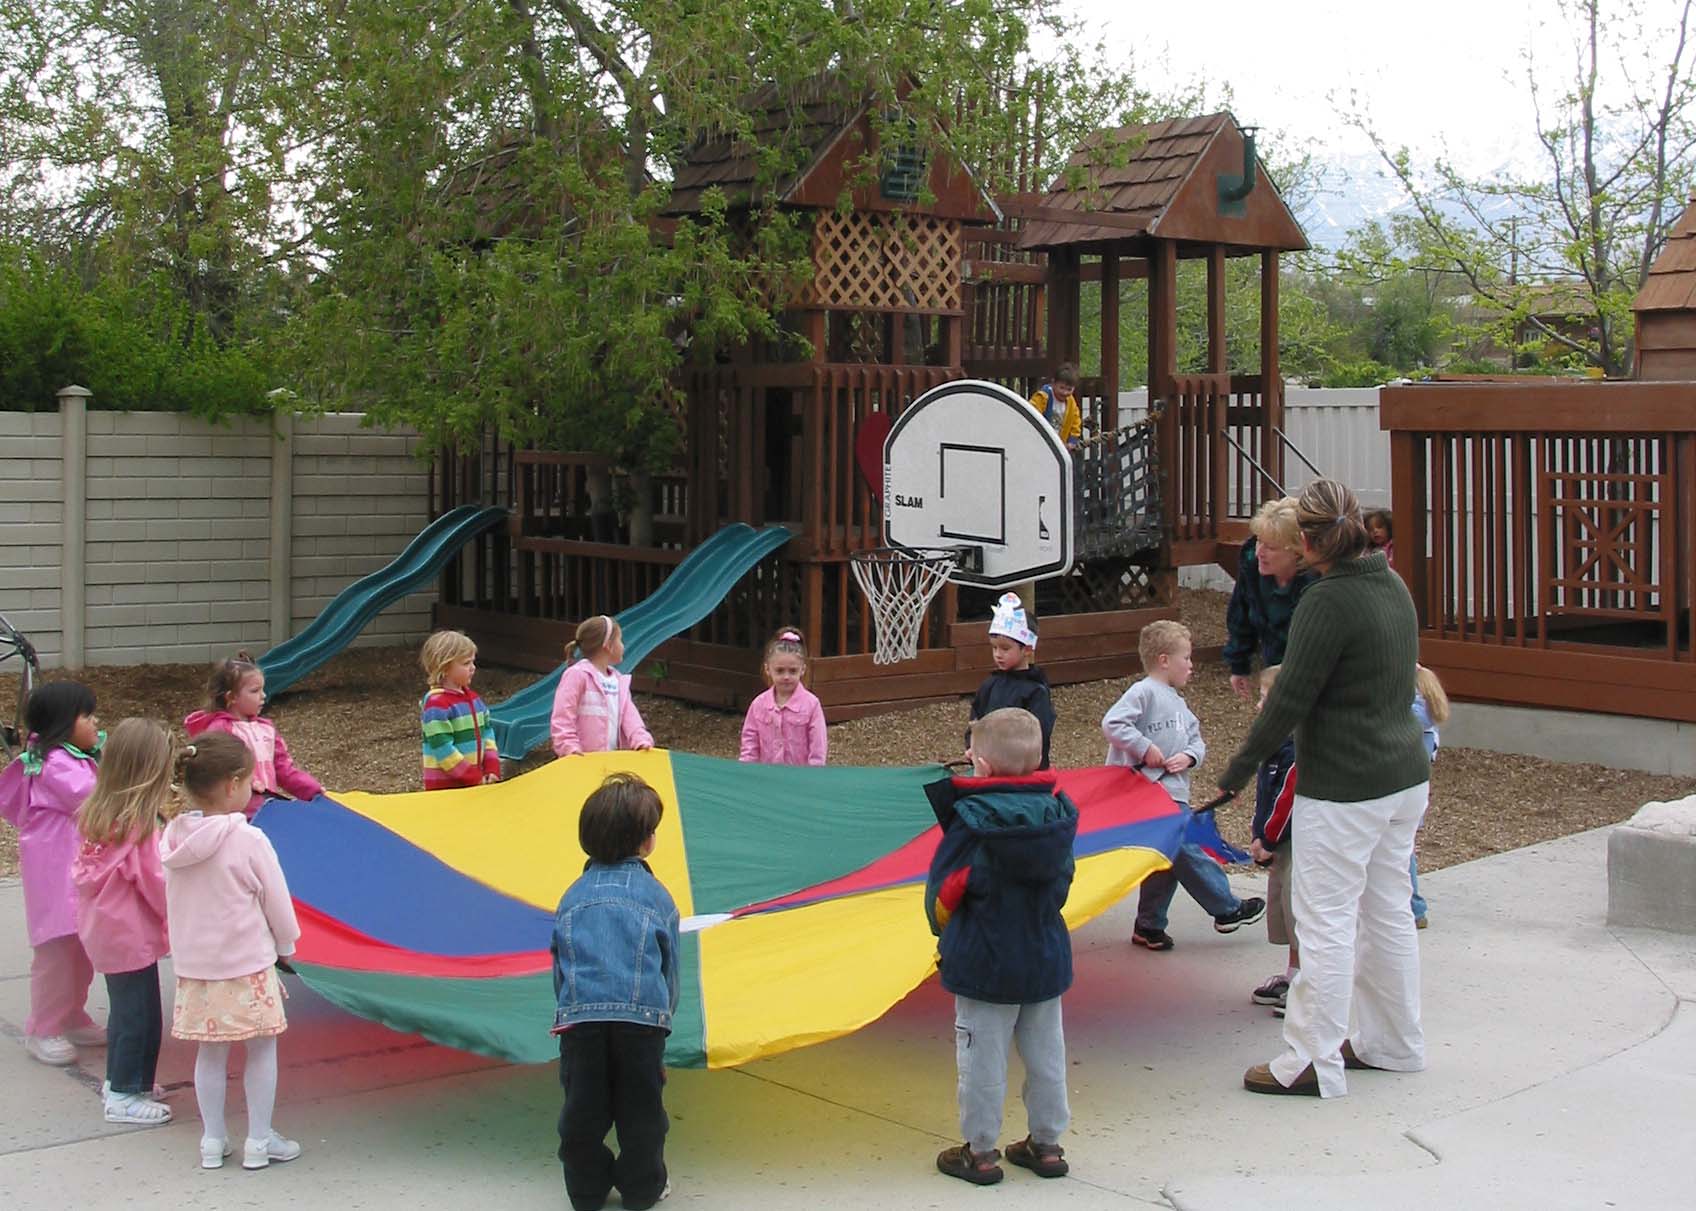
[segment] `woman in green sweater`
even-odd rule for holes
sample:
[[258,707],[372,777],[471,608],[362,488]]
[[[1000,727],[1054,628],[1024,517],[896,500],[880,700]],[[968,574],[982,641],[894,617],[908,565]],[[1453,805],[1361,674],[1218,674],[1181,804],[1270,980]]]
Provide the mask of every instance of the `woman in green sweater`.
[[[1283,1054],[1245,1073],[1245,1087],[1256,1092],[1339,1096],[1346,1093],[1344,1067],[1418,1071],[1425,1066],[1419,1010],[1419,960],[1410,902],[1409,858],[1428,799],[1429,761],[1411,710],[1417,654],[1417,621],[1411,598],[1380,552],[1371,552],[1357,501],[1347,486],[1321,479],[1302,492],[1298,510],[1305,561],[1322,575],[1297,604],[1280,673],[1254,725],[1218,781],[1223,789],[1238,790],[1252,780],[1258,765],[1294,732],[1298,777],[1292,820],[1292,904],[1303,965],[1288,993]],[[1347,1037],[1352,1008],[1357,1031]]]

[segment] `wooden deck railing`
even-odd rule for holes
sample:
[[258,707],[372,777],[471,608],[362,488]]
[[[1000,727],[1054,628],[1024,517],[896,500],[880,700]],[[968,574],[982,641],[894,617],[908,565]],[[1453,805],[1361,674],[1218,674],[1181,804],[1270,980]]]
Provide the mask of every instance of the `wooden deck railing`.
[[1381,424],[1390,434],[1397,563],[1418,608],[1426,662],[1436,666],[1451,690],[1473,698],[1696,721],[1696,662],[1690,645],[1690,604],[1696,597],[1696,384],[1601,383],[1593,384],[1448,384],[1386,388],[1381,395]]

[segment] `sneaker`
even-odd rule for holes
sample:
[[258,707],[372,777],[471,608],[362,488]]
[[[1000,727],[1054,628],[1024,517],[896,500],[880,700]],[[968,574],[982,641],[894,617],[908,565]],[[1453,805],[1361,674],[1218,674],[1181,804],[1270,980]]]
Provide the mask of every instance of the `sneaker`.
[[1255,897],[1242,899],[1233,912],[1214,918],[1214,927],[1217,932],[1227,934],[1234,932],[1242,926],[1256,923],[1264,914],[1266,906],[1264,899]]
[[644,1211],[670,1196],[672,1187],[668,1178],[659,1194],[650,1202],[639,1202],[623,1200],[622,1205],[629,1211]]
[[61,1035],[54,1036],[29,1036],[24,1039],[24,1048],[28,1054],[42,1064],[59,1067],[72,1065],[77,1059],[75,1048],[68,1038]]
[[1428,928],[1428,920],[1426,916],[1420,916],[1415,919],[1415,928],[1418,930],[1424,930]]
[[74,1028],[65,1032],[64,1037],[74,1046],[95,1048],[107,1046],[108,1036],[106,1027],[92,1023],[86,1026]]
[[1133,928],[1132,943],[1154,951],[1170,951],[1175,944],[1172,938],[1163,930],[1138,926]]
[[1279,1019],[1285,1018],[1287,1009],[1287,991],[1285,996],[1281,997],[1277,1003],[1271,1008],[1272,1016]]
[[118,1094],[106,1094],[104,1101],[104,1117],[106,1122],[136,1125],[164,1125],[172,1120],[172,1110],[164,1103],[147,1098],[139,1094]]
[[1283,973],[1278,973],[1251,992],[1251,1002],[1256,1005],[1271,1006],[1280,1006],[1284,1004],[1290,982]]
[[233,1147],[226,1138],[203,1136],[200,1141],[200,1164],[203,1169],[216,1169],[221,1168],[225,1159],[233,1153]]
[[302,1146],[297,1142],[283,1137],[273,1129],[265,1139],[246,1138],[244,1149],[243,1169],[253,1170],[265,1168],[272,1162],[282,1163],[295,1159],[302,1154]]

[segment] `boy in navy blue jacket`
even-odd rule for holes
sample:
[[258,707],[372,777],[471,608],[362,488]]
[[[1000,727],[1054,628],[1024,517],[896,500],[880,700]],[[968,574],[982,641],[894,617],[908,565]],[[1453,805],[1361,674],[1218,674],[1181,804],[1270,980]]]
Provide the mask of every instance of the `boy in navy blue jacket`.
[[[1285,971],[1273,975],[1252,991],[1251,1002],[1271,1007],[1275,1016],[1283,1016],[1289,988],[1301,964],[1291,908],[1289,828],[1297,782],[1294,740],[1288,740],[1258,769],[1255,808],[1252,820],[1250,852],[1257,864],[1268,869],[1266,920],[1268,942],[1289,949]],[[1259,702],[1263,705],[1277,674],[1277,664],[1261,670]]]
[[[565,892],[557,911],[551,946],[564,1103],[559,1122],[561,1160],[568,1197],[574,1211],[599,1211],[616,1185],[625,1208],[637,1211],[653,1206],[670,1191],[662,1150],[669,1123],[663,1104],[664,1048],[679,997],[679,911],[644,859],[653,852],[664,807],[658,794],[636,774],[614,773],[586,799],[580,815],[578,838],[588,858],[583,875]],[[604,1140],[610,1128],[617,1128],[620,1152],[616,1159]]]
[[965,1142],[938,1155],[941,1172],[982,1186],[1002,1180],[997,1149],[1006,1087],[1008,1043],[1015,1041],[1027,1073],[1023,1094],[1029,1121],[1029,1136],[1006,1149],[1007,1160],[1049,1178],[1064,1175],[1069,1169],[1058,1140],[1070,1122],[1060,998],[1073,979],[1070,939],[1062,913],[1073,877],[1078,811],[1047,772],[1035,773],[1042,751],[1042,730],[1036,718],[1022,709],[1003,707],[974,722],[971,734],[972,777],[951,778],[926,788],[944,833],[931,863],[925,896],[926,914],[939,941],[941,982],[956,998],[956,1042],[960,1120]]
[[1029,711],[1039,722],[1042,736],[1041,757],[1037,769],[1047,770],[1050,766],[1050,747],[1056,716],[1046,675],[1033,664],[1037,636],[1018,595],[1010,592],[1003,595],[995,606],[988,631],[995,671],[979,686],[969,713],[968,745],[970,741],[970,724],[997,709],[1015,707]]

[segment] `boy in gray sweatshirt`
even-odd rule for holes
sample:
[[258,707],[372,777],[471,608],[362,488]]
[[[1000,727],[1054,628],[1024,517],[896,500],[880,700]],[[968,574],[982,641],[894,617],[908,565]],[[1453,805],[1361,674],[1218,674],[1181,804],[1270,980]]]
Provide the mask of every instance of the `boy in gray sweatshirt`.
[[[1190,773],[1205,756],[1206,750],[1197,718],[1179,693],[1193,673],[1190,632],[1179,623],[1161,620],[1144,627],[1139,638],[1139,653],[1146,676],[1131,686],[1105,716],[1101,727],[1108,742],[1106,764],[1130,766],[1161,786],[1187,813],[1190,799]],[[1259,920],[1265,910],[1265,900],[1236,898],[1220,865],[1196,844],[1185,841],[1170,868],[1144,879],[1132,941],[1153,951],[1168,951],[1175,945],[1166,930],[1170,903],[1179,884],[1213,917],[1216,931],[1226,934]]]

